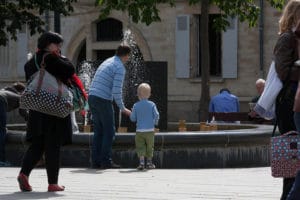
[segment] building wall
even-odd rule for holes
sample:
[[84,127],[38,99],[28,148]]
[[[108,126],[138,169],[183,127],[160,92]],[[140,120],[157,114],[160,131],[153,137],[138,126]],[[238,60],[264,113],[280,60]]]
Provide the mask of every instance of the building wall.
[[[148,26],[140,23],[135,24],[130,21],[126,13],[113,11],[110,17],[120,20],[123,24],[124,29],[130,28],[135,36],[136,41],[146,61],[166,61],[168,64],[168,121],[177,121],[181,118],[191,122],[197,122],[199,118],[198,110],[201,91],[201,78],[176,78],[175,71],[175,42],[176,16],[183,14],[200,14],[200,5],[191,7],[184,1],[178,1],[175,7],[172,8],[167,5],[160,5],[160,10],[161,22],[155,22]],[[255,84],[256,79],[261,78],[265,78],[271,61],[272,51],[277,38],[278,26],[278,20],[280,16],[280,12],[270,7],[269,3],[265,3],[264,14],[264,63],[263,70],[260,69],[259,58],[259,31],[258,27],[250,29],[246,23],[238,23],[238,59],[237,78],[230,79],[218,78],[211,78],[210,89],[210,95],[212,96],[218,93],[221,88],[226,87],[230,89],[232,93],[239,97],[241,105],[241,111],[248,112],[248,103],[252,97],[256,95]],[[75,12],[69,16],[61,18],[61,33],[64,38],[64,44],[62,52],[76,64],[76,60],[82,44],[86,41],[86,51],[87,59],[91,60],[95,59],[95,55],[94,50],[101,49],[115,49],[120,42],[95,42],[95,29],[94,24],[98,21],[99,9],[94,7],[94,3],[87,0],[81,0],[73,6],[75,6]],[[8,69],[2,72],[2,77],[1,82],[5,81],[3,77],[7,77],[8,72],[13,72],[11,76],[23,79],[24,77],[16,75],[15,64],[12,62]],[[28,35],[27,50],[34,53],[36,45],[36,36],[31,37]],[[209,13],[214,13],[218,10],[212,6]],[[53,21],[53,16],[49,19]],[[12,49],[10,52],[16,51]]]

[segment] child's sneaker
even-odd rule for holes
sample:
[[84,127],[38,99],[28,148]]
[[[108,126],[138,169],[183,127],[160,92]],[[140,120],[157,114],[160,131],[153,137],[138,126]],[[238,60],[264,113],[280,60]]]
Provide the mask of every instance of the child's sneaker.
[[147,169],[155,169],[157,167],[152,163],[147,163]]
[[137,168],[137,170],[143,170],[145,168],[144,165],[145,164],[140,164]]

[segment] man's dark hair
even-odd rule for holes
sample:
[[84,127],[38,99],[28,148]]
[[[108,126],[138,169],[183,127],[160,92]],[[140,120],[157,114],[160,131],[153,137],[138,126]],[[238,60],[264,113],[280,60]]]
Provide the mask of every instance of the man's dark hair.
[[223,91],[228,91],[226,92],[231,93],[229,89],[227,88],[222,88],[220,91],[221,94]]
[[38,49],[42,50],[46,48],[46,47],[52,43],[57,44],[59,44],[63,42],[63,39],[61,35],[57,33],[49,31],[50,32],[46,32],[41,35],[38,40],[38,46],[37,44]]
[[123,57],[121,56],[125,56],[129,54],[130,54],[131,50],[129,46],[125,44],[121,44],[123,45],[119,45],[116,51],[116,56]]

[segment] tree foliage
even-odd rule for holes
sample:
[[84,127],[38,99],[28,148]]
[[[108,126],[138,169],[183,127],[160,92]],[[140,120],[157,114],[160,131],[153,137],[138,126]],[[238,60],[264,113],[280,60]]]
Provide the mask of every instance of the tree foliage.
[[159,10],[157,7],[158,4],[165,3],[169,4],[170,6],[174,6],[175,4],[175,0],[122,0],[96,0],[96,5],[101,6],[100,14],[100,18],[104,18],[108,16],[112,10],[127,11],[133,22],[137,23],[140,22],[147,24],[145,25],[149,25],[153,22],[156,22],[161,20],[159,16]]
[[41,16],[47,11],[55,11],[63,15],[67,15],[73,11],[72,3],[78,0],[14,0],[0,0],[0,45],[6,45],[8,40],[11,39],[16,40],[17,32],[22,29],[23,25],[27,24],[31,35],[35,34],[35,33],[39,32],[39,33],[44,31],[44,24],[45,24],[44,20]]
[[[104,18],[108,16],[112,10],[127,11],[133,22],[137,23],[140,22],[150,25],[152,22],[156,22],[161,20],[159,14],[158,4],[162,4],[166,3],[171,6],[175,6],[175,0],[134,0],[136,1],[128,0],[96,0],[96,5],[101,6],[100,18]],[[225,30],[229,23],[227,19],[230,17],[237,16],[241,22],[247,21],[250,27],[256,26],[258,20],[260,8],[257,4],[258,0],[209,0],[210,5],[215,5],[220,9],[221,13],[220,17],[215,19],[214,24],[215,28],[221,30]],[[266,0],[274,7],[280,9],[284,6],[285,0]],[[202,2],[202,0],[188,0],[190,5],[194,5]]]

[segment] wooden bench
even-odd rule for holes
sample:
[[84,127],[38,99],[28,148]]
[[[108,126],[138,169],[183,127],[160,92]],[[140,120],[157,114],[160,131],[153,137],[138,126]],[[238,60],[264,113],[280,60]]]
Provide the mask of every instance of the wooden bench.
[[214,116],[214,118],[215,121],[217,121],[232,122],[237,121],[250,123],[261,124],[271,124],[273,123],[269,120],[266,120],[262,118],[251,118],[248,114],[248,112],[230,112],[226,113],[210,112],[209,115],[209,121],[211,121]]

